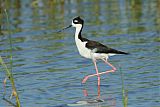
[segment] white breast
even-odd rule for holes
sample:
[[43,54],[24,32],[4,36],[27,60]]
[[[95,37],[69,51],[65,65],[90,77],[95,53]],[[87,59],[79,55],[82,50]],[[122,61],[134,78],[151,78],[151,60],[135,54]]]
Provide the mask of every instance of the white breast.
[[[92,58],[97,59],[105,59],[103,58],[108,59],[108,54],[100,53],[95,53],[93,52],[89,49],[85,47],[85,46],[87,42],[83,42],[80,40],[75,38],[76,44],[76,45],[81,56],[83,56],[83,57],[91,59]],[[93,57],[91,57],[91,56],[92,56]]]
[[86,58],[91,58],[91,53],[90,55],[91,51],[91,50],[86,48],[85,46],[87,42],[83,42],[79,39],[75,38],[76,44],[76,45],[81,56],[85,57]]
[[76,27],[75,38],[76,45],[81,56],[85,57],[86,58],[90,58],[91,60],[91,58],[95,59],[99,59],[106,58],[107,59],[108,58],[108,54],[98,53],[94,53],[94,50],[91,50],[85,47],[87,42],[87,41],[82,42],[78,37],[80,31],[82,27],[82,25],[80,24],[76,24],[75,27]]

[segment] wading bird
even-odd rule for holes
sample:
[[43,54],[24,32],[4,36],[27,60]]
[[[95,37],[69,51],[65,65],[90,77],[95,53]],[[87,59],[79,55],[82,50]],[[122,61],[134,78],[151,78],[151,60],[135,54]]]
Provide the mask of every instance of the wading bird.
[[[116,70],[116,68],[110,63],[108,61],[109,56],[112,56],[118,54],[128,54],[128,53],[113,49],[96,41],[93,41],[83,37],[81,33],[82,33],[82,31],[84,24],[84,20],[78,16],[79,17],[77,17],[72,20],[72,24],[65,28],[59,31],[60,33],[63,30],[67,29],[71,27],[75,27],[76,28],[75,35],[75,39],[76,45],[78,49],[80,55],[86,58],[92,59],[93,62],[95,67],[96,73],[94,74],[89,75],[84,77],[84,80],[83,78],[82,83],[85,83],[86,82],[88,78],[95,76],[99,77],[98,78],[98,85],[100,85],[100,75],[109,73],[110,72],[115,72]],[[100,59],[102,60],[112,68],[113,69],[103,72],[99,72],[97,66],[96,62],[99,58]]]

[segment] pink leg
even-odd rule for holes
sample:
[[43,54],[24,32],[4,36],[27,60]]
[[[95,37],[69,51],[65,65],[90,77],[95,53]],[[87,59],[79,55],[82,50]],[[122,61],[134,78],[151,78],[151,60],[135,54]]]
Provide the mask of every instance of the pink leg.
[[100,75],[105,74],[111,72],[115,72],[116,70],[116,68],[106,60],[104,59],[102,59],[103,61],[111,67],[113,68],[111,70],[99,73],[98,70],[96,62],[94,61],[95,68],[96,70],[96,74],[89,75],[84,78],[82,82],[83,83],[85,83],[88,79],[89,78],[95,76],[99,77],[98,78],[98,85],[100,85]]
[[[116,68],[106,60],[104,59],[102,59],[103,61],[111,67],[112,67],[112,70],[107,71],[104,73],[115,72],[116,70]],[[103,73],[103,72],[102,71],[102,73]]]
[[97,98],[100,99],[100,86],[98,86],[98,90],[97,91],[98,95]]
[[100,85],[100,73],[98,71],[97,65],[95,60],[94,62],[93,60],[94,66],[95,64],[96,74],[89,75],[85,77],[82,81],[82,83],[85,83],[88,79],[89,78],[95,76],[99,77],[98,78],[98,85]]
[[88,92],[85,88],[83,91],[84,96],[88,96]]
[[[100,85],[98,85],[97,90],[97,99],[100,99],[101,95],[100,97]],[[87,89],[83,89],[83,93],[85,97],[88,96],[88,92]]]

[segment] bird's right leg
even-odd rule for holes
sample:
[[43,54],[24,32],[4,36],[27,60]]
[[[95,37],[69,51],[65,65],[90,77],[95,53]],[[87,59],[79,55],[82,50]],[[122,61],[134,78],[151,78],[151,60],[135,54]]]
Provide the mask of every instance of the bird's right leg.
[[101,74],[103,74],[111,72],[115,72],[116,71],[116,67],[115,67],[110,63],[106,60],[108,59],[102,59],[105,63],[109,65],[112,69],[104,72],[101,72]]

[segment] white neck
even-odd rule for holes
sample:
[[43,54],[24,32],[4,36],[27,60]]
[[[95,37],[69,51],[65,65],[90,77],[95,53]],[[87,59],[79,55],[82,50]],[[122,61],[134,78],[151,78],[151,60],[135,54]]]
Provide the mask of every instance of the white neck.
[[83,41],[82,39],[84,38],[80,37],[82,36],[78,34],[80,33],[83,26],[79,24],[75,24],[77,25],[74,27],[76,27],[75,38],[76,45],[81,56],[85,57],[86,58],[91,58],[91,53],[90,55],[91,51],[92,50],[87,49],[86,46],[87,41]]

